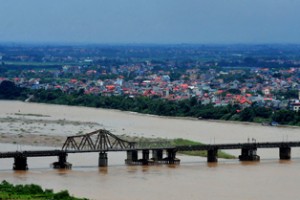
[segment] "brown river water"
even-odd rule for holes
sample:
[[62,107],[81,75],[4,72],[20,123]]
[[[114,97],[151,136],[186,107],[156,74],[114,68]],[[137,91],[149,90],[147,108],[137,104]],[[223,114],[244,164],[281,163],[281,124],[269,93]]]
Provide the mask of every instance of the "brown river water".
[[[292,159],[288,161],[279,161],[278,149],[259,149],[257,153],[262,157],[260,162],[240,162],[236,160],[225,160],[221,159],[215,164],[208,164],[205,158],[177,155],[181,161],[180,165],[130,166],[124,165],[125,153],[120,152],[108,153],[108,168],[97,168],[98,158],[98,153],[76,154],[69,155],[68,161],[73,164],[72,170],[55,170],[50,168],[49,164],[56,161],[56,157],[40,158],[28,158],[29,171],[11,171],[13,159],[0,159],[0,180],[6,180],[16,184],[34,183],[46,188],[51,188],[57,191],[67,189],[72,194],[76,196],[102,200],[171,199],[203,199],[218,200],[222,199],[251,200],[257,199],[263,200],[299,199],[300,174],[300,148],[292,148]],[[261,125],[206,121],[202,121],[190,119],[166,118],[111,110],[26,103],[11,101],[0,101],[0,118],[15,117],[13,113],[19,113],[47,115],[47,119],[56,120],[63,119],[84,122],[98,122],[98,126],[81,126],[76,123],[74,126],[49,126],[34,124],[34,126],[40,126],[41,133],[49,135],[68,135],[72,132],[95,130],[97,128],[104,128],[110,130],[115,134],[127,134],[133,136],[176,138],[180,137],[208,143],[224,143],[245,142],[249,139],[255,138],[258,142],[273,141],[300,141],[300,128],[265,127]],[[29,146],[18,144],[2,144],[0,136],[0,151],[30,150],[37,149],[53,149],[53,147]],[[9,123],[5,120],[0,126],[0,133],[18,134],[16,127],[25,126],[23,122]],[[235,150],[227,152],[238,156],[240,152]],[[28,116],[29,119],[35,116]]]

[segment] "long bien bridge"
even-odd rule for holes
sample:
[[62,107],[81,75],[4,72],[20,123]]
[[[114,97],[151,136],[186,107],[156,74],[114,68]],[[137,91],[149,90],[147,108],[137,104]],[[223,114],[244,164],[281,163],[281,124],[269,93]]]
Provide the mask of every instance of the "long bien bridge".
[[[82,135],[68,136],[61,150],[45,150],[4,152],[0,152],[0,158],[14,158],[13,169],[16,170],[28,170],[27,159],[29,157],[44,157],[57,156],[59,161],[52,163],[53,168],[62,169],[71,168],[72,164],[67,162],[67,155],[73,153],[82,153],[97,152],[99,153],[98,164],[99,167],[106,167],[108,164],[107,152],[127,152],[127,157],[124,162],[129,165],[169,164],[179,164],[180,160],[176,158],[176,153],[179,151],[207,151],[207,162],[217,162],[218,156],[218,150],[241,149],[240,161],[257,161],[261,159],[257,154],[257,148],[279,148],[279,158],[282,160],[287,160],[291,159],[291,147],[300,147],[300,141],[294,142],[272,142],[256,143],[256,142],[225,144],[196,145],[188,146],[172,146],[168,144],[160,143],[153,143],[143,144],[124,140],[106,130],[101,129],[96,131]],[[141,158],[138,157],[140,151],[141,155]],[[150,159],[150,152],[152,153],[152,157]]]

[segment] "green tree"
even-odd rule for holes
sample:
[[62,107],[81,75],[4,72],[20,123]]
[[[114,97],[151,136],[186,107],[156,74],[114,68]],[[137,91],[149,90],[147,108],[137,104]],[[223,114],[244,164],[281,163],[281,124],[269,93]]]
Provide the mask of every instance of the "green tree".
[[13,82],[5,80],[1,82],[0,87],[0,99],[16,99],[20,97],[21,93],[21,88],[16,86]]
[[273,109],[258,106],[254,106],[252,107],[256,117],[269,118],[271,117],[273,111],[271,110]]
[[229,93],[234,94],[241,94],[241,91],[237,89],[230,89],[226,91]]
[[276,112],[275,113],[272,117],[273,121],[275,121],[281,124],[287,124],[291,123],[295,120],[296,114],[294,111],[286,110],[280,110]]
[[240,120],[243,121],[253,121],[253,120],[255,116],[255,114],[252,108],[245,108],[240,114]]

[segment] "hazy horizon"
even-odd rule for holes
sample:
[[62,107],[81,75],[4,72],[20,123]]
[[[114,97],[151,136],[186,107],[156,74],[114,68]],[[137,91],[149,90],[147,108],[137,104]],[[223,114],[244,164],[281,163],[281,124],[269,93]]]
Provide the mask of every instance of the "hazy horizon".
[[63,42],[65,41],[57,42],[49,42],[37,41],[39,42],[31,41],[26,42],[20,41],[12,41],[14,42],[6,41],[1,41],[0,39],[0,45],[7,46],[300,46],[300,42],[298,43],[245,43],[128,43],[108,43],[86,42]]
[[130,0],[126,1],[120,0],[91,0],[87,1],[79,0],[47,0],[43,1],[35,0],[12,0],[1,2],[0,13],[0,43],[50,44],[108,45],[139,45],[143,44],[154,45],[175,45],[179,44],[196,45],[240,44],[244,45],[251,44],[300,44],[300,25],[298,21],[300,17],[298,10],[300,6],[300,1],[294,0],[193,0],[186,1],[182,0]]

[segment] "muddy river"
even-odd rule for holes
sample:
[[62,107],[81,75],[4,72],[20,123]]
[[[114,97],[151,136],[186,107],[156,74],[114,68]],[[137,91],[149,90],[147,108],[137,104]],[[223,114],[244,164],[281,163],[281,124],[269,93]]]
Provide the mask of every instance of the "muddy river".
[[[204,199],[217,200],[224,199],[251,200],[255,199],[268,200],[297,199],[299,195],[300,175],[300,148],[292,148],[292,161],[279,161],[278,149],[258,150],[257,154],[261,156],[261,162],[240,162],[236,160],[221,160],[215,164],[207,164],[205,158],[177,155],[181,160],[181,165],[133,166],[124,165],[125,153],[108,153],[108,168],[97,168],[98,154],[93,153],[69,155],[68,161],[73,164],[72,170],[55,170],[50,168],[49,164],[56,161],[56,157],[44,158],[28,158],[29,170],[25,172],[11,171],[13,159],[0,159],[0,179],[9,181],[16,184],[33,183],[39,184],[45,188],[52,188],[56,191],[67,189],[72,194],[93,199],[125,199]],[[144,137],[183,138],[209,143],[245,142],[254,138],[259,142],[270,141],[300,141],[300,128],[267,127],[255,124],[247,124],[209,121],[203,121],[192,119],[168,118],[111,110],[28,103],[13,101],[0,101],[0,151],[6,151],[60,148],[58,147],[46,147],[40,144],[38,139],[40,135],[52,137],[72,135],[96,130],[100,128],[105,128],[115,134]],[[31,133],[36,141],[27,141],[28,146],[21,142],[21,138]],[[2,143],[8,135],[19,135],[13,141]],[[227,152],[238,156],[240,152],[235,150]]]

